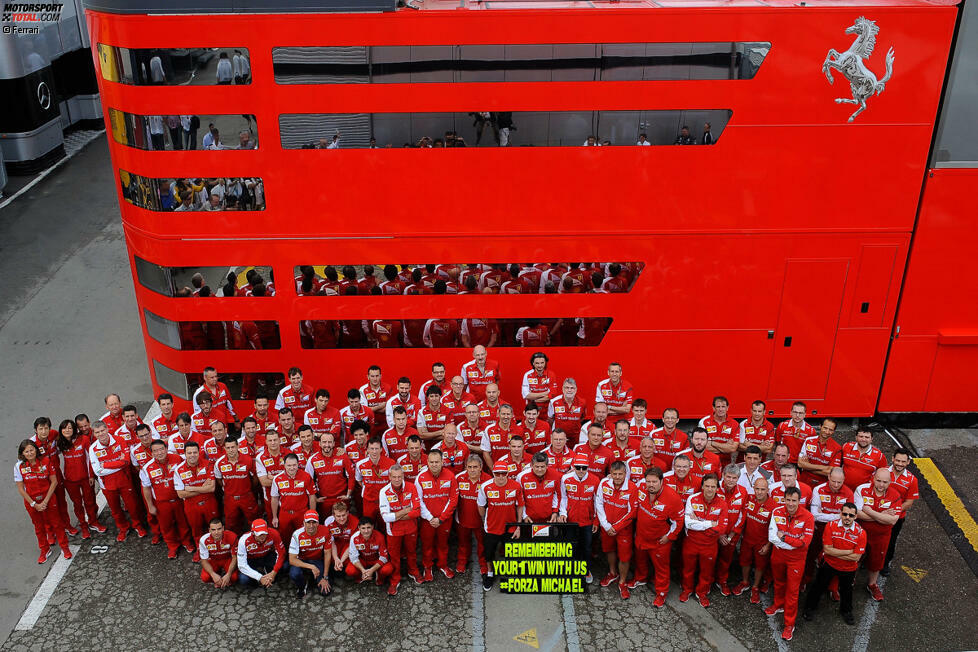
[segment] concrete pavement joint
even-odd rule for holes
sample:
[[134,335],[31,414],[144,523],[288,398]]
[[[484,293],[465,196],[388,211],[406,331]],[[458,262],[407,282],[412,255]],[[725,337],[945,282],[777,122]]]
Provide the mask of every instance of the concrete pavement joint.
[[481,576],[479,572],[479,561],[477,551],[477,547],[473,544],[470,562],[470,567],[472,574],[473,595],[472,616],[472,630],[473,634],[472,643],[472,652],[482,652],[486,649],[484,632],[485,626],[484,590],[482,584]]
[[580,642],[575,609],[572,595],[562,595],[561,600],[563,610],[564,634],[568,652],[580,652]]
[[[852,652],[866,652],[869,646],[871,630],[873,625],[876,621],[881,603],[872,598],[867,602],[859,622],[852,649]],[[882,589],[886,583],[886,577],[880,576],[878,579],[878,586]]]

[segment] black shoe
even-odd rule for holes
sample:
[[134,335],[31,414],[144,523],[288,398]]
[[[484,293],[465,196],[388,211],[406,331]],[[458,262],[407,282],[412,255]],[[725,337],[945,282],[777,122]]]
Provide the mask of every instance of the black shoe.
[[888,577],[890,574],[890,565],[885,565],[884,568],[880,570],[880,575],[884,577]]
[[852,613],[841,613],[842,617],[844,621],[847,625],[855,625],[855,621],[854,617]]
[[806,609],[803,613],[803,618],[805,621],[809,621],[809,622],[813,620],[814,615],[812,611]]
[[307,588],[304,587],[297,589],[295,594],[297,598],[302,599],[306,594],[306,589]]
[[484,591],[489,592],[492,588],[494,583],[493,578],[487,575],[483,575],[483,587]]

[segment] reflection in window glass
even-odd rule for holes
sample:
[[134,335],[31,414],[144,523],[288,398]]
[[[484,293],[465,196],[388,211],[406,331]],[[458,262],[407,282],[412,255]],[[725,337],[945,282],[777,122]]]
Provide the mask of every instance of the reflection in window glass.
[[280,114],[281,145],[287,149],[336,149],[410,147],[429,148],[479,146],[548,146],[669,145],[715,144],[729,121],[733,111],[722,109],[707,110],[558,111],[502,112],[315,114]]
[[148,333],[154,339],[177,350],[257,350],[281,348],[279,328],[276,321],[235,320],[227,321],[183,321],[177,322],[164,318],[144,309]]
[[443,294],[450,295],[477,294],[566,294],[589,293],[625,293],[630,291],[644,268],[643,262],[575,262],[571,263],[500,264],[484,264],[354,265],[296,266],[294,280],[298,296],[415,295]]
[[137,277],[141,285],[166,296],[185,297],[253,297],[274,296],[276,290],[272,268],[267,266],[164,267],[147,261],[138,256],[134,256]]
[[527,44],[509,45],[348,46],[322,47],[279,47],[272,49],[275,81],[281,84],[490,82],[694,80],[753,79],[770,48],[768,42],[715,42],[708,43]]
[[553,346],[599,346],[612,322],[612,317],[587,317],[554,318],[546,317],[500,319],[475,317],[459,318],[403,319],[397,317],[385,319],[304,320],[299,326],[302,347],[307,349],[412,348],[468,348],[478,345],[500,347],[517,346],[530,347]]
[[157,48],[135,49],[107,45],[99,43],[97,47],[102,75],[105,80],[134,85],[242,85],[251,83],[251,66],[249,53],[246,48]]
[[[218,369],[218,380],[227,386],[232,399],[239,400],[251,400],[260,396],[269,398],[272,406],[278,393],[285,385],[285,378],[283,373],[265,372],[226,373]],[[192,390],[190,396],[203,384],[203,378],[201,373],[187,373],[184,380]],[[302,415],[297,415],[299,423]]]
[[153,115],[145,116],[123,112],[110,107],[109,116],[113,137],[118,143],[139,149],[157,151],[170,150],[192,150],[257,149],[257,125],[254,115]]
[[188,379],[188,375],[174,370],[164,365],[157,360],[153,360],[153,365],[156,382],[160,387],[175,396],[186,400],[190,399]]
[[246,211],[265,210],[265,198],[263,180],[257,177],[234,177],[212,178],[197,177],[156,179],[134,174],[120,169],[120,183],[124,199],[134,205],[154,211],[220,211],[229,210]]

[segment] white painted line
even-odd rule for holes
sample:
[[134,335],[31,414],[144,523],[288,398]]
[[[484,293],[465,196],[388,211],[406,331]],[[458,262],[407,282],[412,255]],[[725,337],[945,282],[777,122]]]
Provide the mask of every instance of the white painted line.
[[[862,616],[859,621],[852,649],[852,652],[866,652],[869,646],[871,629],[876,620],[881,603],[870,597],[864,609]],[[886,578],[881,575],[878,579],[878,584],[881,589],[885,587]]]
[[481,575],[479,570],[478,548],[473,542],[470,569],[472,573],[473,594],[472,615],[472,652],[482,652],[486,649],[485,640],[485,609],[484,592]]
[[[771,630],[775,642],[779,652],[788,652],[788,642],[782,638],[783,624],[783,613],[772,616],[765,616]],[[769,598],[767,593],[762,594],[762,601],[761,606],[765,608],[769,607],[773,602],[773,598]],[[773,587],[769,593],[773,596]],[[802,599],[799,595],[800,604]]]
[[578,628],[576,620],[576,613],[573,602],[573,596],[566,594],[561,596],[563,610],[564,632],[564,636],[568,652],[580,652],[581,649]]
[[9,197],[0,202],[0,209],[5,207],[17,198],[31,189],[52,172],[64,164],[82,150],[84,146],[96,139],[100,135],[105,133],[104,129],[93,134],[91,139],[73,151],[66,151],[66,156],[58,161],[48,168],[43,171],[22,188]]
[[72,559],[65,559],[62,555],[57,558],[41,585],[19,620],[15,627],[15,631],[25,631],[33,628],[48,602],[53,595],[59,583],[66,573],[73,559],[77,557],[80,549],[79,545],[68,545],[72,555]]

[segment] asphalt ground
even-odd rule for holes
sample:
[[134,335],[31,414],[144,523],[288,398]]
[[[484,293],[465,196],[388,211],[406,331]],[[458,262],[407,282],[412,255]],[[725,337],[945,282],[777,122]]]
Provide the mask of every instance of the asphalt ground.
[[[714,590],[710,609],[677,601],[676,573],[666,608],[653,610],[651,590],[642,586],[624,603],[614,586],[575,596],[525,596],[484,593],[472,571],[448,581],[438,574],[433,584],[419,586],[407,579],[393,599],[376,586],[357,586],[340,579],[335,596],[296,598],[285,576],[271,589],[217,591],[202,585],[188,553],[168,562],[162,548],[134,535],[119,545],[107,513],[100,515],[110,531],[89,541],[73,540],[79,551],[73,560],[37,566],[35,540],[21,502],[11,486],[0,494],[0,543],[6,551],[0,590],[0,625],[4,650],[197,648],[251,650],[284,647],[463,650],[716,649],[720,650],[977,649],[978,581],[953,543],[953,529],[939,505],[920,500],[908,518],[882,604],[868,599],[863,571],[857,577],[855,599],[856,626],[846,626],[825,599],[814,622],[800,621],[791,644],[780,642],[780,615],[769,619],[744,596],[723,598]],[[0,331],[0,393],[5,405],[0,463],[12,468],[16,443],[30,434],[31,422],[38,413],[59,420],[83,410],[98,417],[104,393],[118,391],[146,411],[151,393],[106,146],[100,139],[0,213]],[[974,516],[978,431],[908,431],[921,453],[933,459]],[[31,629],[11,631],[30,603],[37,618]],[[50,600],[31,600],[52,567]],[[597,578],[604,574],[607,564],[598,559],[591,570]],[[849,423],[839,429],[839,441],[852,437]],[[889,455],[895,445],[886,438],[876,442]]]

